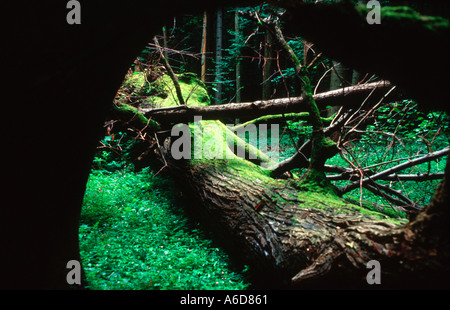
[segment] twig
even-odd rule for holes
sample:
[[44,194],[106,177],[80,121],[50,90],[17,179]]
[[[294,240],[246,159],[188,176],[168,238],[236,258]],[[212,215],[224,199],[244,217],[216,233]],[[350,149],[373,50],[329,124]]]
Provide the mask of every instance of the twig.
[[[430,153],[416,159],[410,160],[406,162],[385,170],[383,171],[367,177],[360,181],[363,183],[366,183],[370,181],[373,181],[394,173],[419,164],[430,161],[437,158],[450,154],[450,146],[443,149],[432,153]],[[352,183],[339,189],[339,192],[342,194],[346,193],[358,187],[360,183],[356,181]]]
[[185,105],[185,103],[182,95],[181,88],[179,84],[177,76],[176,76],[168,62],[168,61],[164,56],[162,49],[159,44],[157,39],[155,35],[154,40],[155,44],[158,46],[160,54],[161,59],[165,68],[166,68],[168,74],[172,80],[176,91],[179,102],[179,105]]
[[[379,180],[394,181],[422,181],[437,180],[441,179],[446,175],[443,173],[438,173],[416,174],[394,174],[396,173],[381,177],[380,176]],[[356,170],[349,169],[337,175],[327,175],[328,180],[347,180],[349,181],[359,179],[359,176],[355,175]],[[326,171],[330,171],[328,167],[330,167],[326,166]],[[362,170],[366,173],[366,167]]]
[[161,147],[156,133],[154,135],[156,140],[159,151],[164,162],[164,166],[159,169],[153,176],[154,177],[159,174],[162,170],[168,166],[168,164],[164,156],[164,154]]

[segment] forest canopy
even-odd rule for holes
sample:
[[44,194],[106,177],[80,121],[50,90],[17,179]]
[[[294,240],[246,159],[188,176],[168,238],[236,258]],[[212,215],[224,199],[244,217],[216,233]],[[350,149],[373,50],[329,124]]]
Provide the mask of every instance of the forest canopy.
[[[424,225],[424,215],[433,203],[433,194],[443,188],[447,157],[450,151],[450,115],[436,107],[437,98],[425,82],[419,90],[415,84],[395,73],[403,68],[417,66],[422,80],[436,80],[432,65],[407,62],[422,53],[424,38],[431,34],[428,54],[445,55],[445,48],[433,44],[449,31],[448,19],[441,15],[440,6],[411,1],[405,6],[395,6],[397,1],[381,1],[380,21],[378,34],[411,24],[412,33],[401,38],[414,49],[400,59],[391,38],[379,37],[374,44],[383,44],[380,64],[362,55],[349,61],[342,54],[347,50],[364,55],[364,50],[354,51],[359,44],[367,48],[371,39],[366,36],[368,7],[345,1],[337,4],[333,1],[294,1],[285,5],[273,1],[253,6],[224,8],[195,15],[176,16],[152,38],[134,61],[117,93],[104,125],[104,135],[99,144],[93,166],[94,170],[116,170],[125,166],[174,179],[178,190],[191,202],[186,207],[190,215],[199,220],[220,240],[231,255],[250,267],[253,281],[260,287],[308,287],[325,283],[339,285],[343,274],[352,274],[344,282],[352,288],[368,284],[360,276],[367,273],[366,265],[369,260],[378,260],[394,286],[399,283],[392,278],[425,277],[430,270],[434,276],[448,270],[448,240],[436,238],[448,217],[435,218]],[[348,35],[353,43],[331,43],[339,38],[326,37],[313,19],[302,19],[308,11],[333,19],[334,15],[351,16],[344,24],[356,33]],[[427,228],[432,221],[434,229]]]

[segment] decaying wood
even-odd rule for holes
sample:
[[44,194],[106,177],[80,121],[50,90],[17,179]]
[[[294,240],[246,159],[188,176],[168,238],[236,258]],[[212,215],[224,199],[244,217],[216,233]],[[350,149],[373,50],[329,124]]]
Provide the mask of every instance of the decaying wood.
[[[306,112],[307,108],[304,104],[304,97],[294,97],[241,103],[234,103],[225,105],[199,106],[181,106],[152,109],[142,109],[142,113],[147,117],[156,120],[161,123],[184,123],[193,122],[195,116],[200,116],[205,120],[213,120],[217,119],[224,120],[228,119],[233,120],[237,117],[242,121],[251,120],[261,116],[288,113]],[[390,82],[385,81],[371,83],[343,88],[314,95],[314,99],[320,108],[324,108],[327,106],[344,105],[347,107],[356,107],[372,92],[371,100],[377,102],[392,86]]]
[[[448,194],[448,182],[444,181],[437,192],[438,198],[408,224],[394,224],[357,211],[353,205],[340,204],[333,200],[321,201],[320,197],[312,198],[306,192],[302,192],[294,181],[269,181],[247,176],[238,169],[230,168],[227,163],[216,160],[198,163],[170,161],[169,167],[185,192],[192,197],[194,212],[210,224],[210,228],[228,244],[231,252],[249,265],[263,287],[312,288],[361,288],[368,287],[365,277],[368,271],[366,265],[368,261],[375,259],[381,263],[383,288],[399,285],[403,287],[426,287],[445,284],[450,271],[448,245],[448,236],[442,236],[442,231],[448,231],[448,212],[439,204]],[[430,221],[438,227],[429,226]]]
[[[256,165],[242,159],[241,164],[228,160],[173,160],[170,156],[170,143],[161,143],[159,149],[166,166],[165,171],[170,172],[191,204],[191,209],[226,245],[231,254],[249,266],[256,283],[260,288],[362,288],[369,287],[365,278],[368,271],[366,265],[369,260],[377,260],[381,263],[383,288],[408,286],[427,288],[434,285],[441,288],[446,285],[450,271],[449,256],[448,211],[445,203],[448,199],[448,181],[444,178],[431,204],[414,216],[408,224],[391,223],[387,218],[380,218],[361,212],[360,208],[337,198],[330,199],[328,193],[320,188],[312,188],[293,179],[283,180],[271,178]],[[326,171],[342,173],[347,169],[330,166],[323,166]],[[338,126],[346,119],[344,115],[331,126]],[[381,176],[389,176],[399,170],[391,170]]]

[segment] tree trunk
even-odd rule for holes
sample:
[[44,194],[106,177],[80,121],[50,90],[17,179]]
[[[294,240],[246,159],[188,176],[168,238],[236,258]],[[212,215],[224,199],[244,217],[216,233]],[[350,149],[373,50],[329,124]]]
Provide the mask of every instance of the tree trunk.
[[[236,74],[235,72],[236,80],[236,93],[235,102],[240,104],[241,100],[241,72],[242,64],[240,59],[239,56],[236,60]],[[235,41],[237,45],[239,41],[239,37],[241,36],[241,28],[239,20],[239,13],[237,10],[235,13]]]
[[313,43],[305,40],[303,40],[303,64],[304,66],[308,66],[311,62],[313,59],[313,54],[311,50]]
[[264,48],[264,61],[262,79],[262,99],[265,100],[272,98],[273,89],[271,81],[271,77],[273,73],[273,41],[272,34],[267,30],[264,37],[265,41]]
[[[370,286],[366,280],[368,262],[375,260],[381,264],[382,288],[420,288],[441,287],[448,286],[447,280],[450,273],[450,256],[448,226],[448,181],[444,178],[432,203],[406,223],[344,201],[333,186],[326,180],[319,164],[313,164],[314,156],[311,152],[307,178],[276,179],[270,176],[273,165],[263,154],[258,156],[258,150],[234,139],[229,140],[223,129],[227,127],[219,122],[201,121],[201,136],[203,159],[186,159],[174,160],[171,155],[175,145],[173,140],[158,138],[161,143],[157,149],[166,168],[183,192],[194,216],[201,219],[221,240],[232,256],[244,264],[248,265],[256,288],[365,288]],[[234,152],[234,146],[238,146],[245,151],[245,158],[251,158],[251,154],[256,155],[253,161],[227,155]],[[205,153],[212,144],[217,154],[227,154],[226,160]],[[141,119],[136,126],[150,128],[152,124]],[[384,172],[386,176],[398,170],[394,169]],[[216,123],[216,128],[207,127],[209,123]],[[194,124],[194,145],[197,136]],[[130,111],[125,111],[125,116],[130,117]],[[184,107],[176,107],[175,112]],[[156,115],[152,120],[160,120]],[[315,142],[312,138],[312,151]],[[327,128],[322,132],[327,135]]]
[[[330,82],[330,86],[329,90],[333,90],[341,88],[350,85],[352,81],[352,70],[351,70],[340,63],[335,61],[332,62],[332,63],[334,67],[332,71],[331,70]],[[327,110],[327,115],[330,116],[337,112],[339,110],[340,106],[333,106]]]
[[330,90],[333,90],[351,85],[352,79],[352,70],[348,68],[339,62],[333,61],[333,65],[334,67],[332,71],[331,70],[330,85]]
[[207,29],[208,21],[207,14],[206,10],[203,14],[203,22],[202,37],[201,56],[201,80],[204,84],[206,80],[206,56],[207,36]]
[[167,58],[165,57],[163,52],[155,35],[154,40],[154,42],[157,48],[159,49],[161,61],[171,79],[174,84],[174,85],[176,92],[178,101],[180,105],[185,105],[185,101],[182,94],[178,79],[172,68],[169,63]]
[[437,192],[438,198],[412,221],[407,224],[395,223],[376,213],[364,212],[357,206],[349,204],[330,193],[320,192],[319,188],[309,188],[293,180],[275,180],[270,178],[257,166],[240,159],[226,161],[221,160],[201,161],[170,161],[169,167],[183,190],[192,200],[192,211],[204,220],[230,250],[233,257],[248,265],[255,282],[261,288],[369,288],[366,276],[368,272],[367,263],[373,259],[381,263],[381,288],[413,288],[448,287],[449,263],[448,235],[442,236],[442,232],[448,232],[448,214],[441,203],[449,193],[448,182],[444,181]]
[[[307,76],[298,59],[292,57],[297,72],[302,79],[303,98],[297,101],[307,103],[310,115],[317,115],[311,121],[315,132],[312,141],[308,178],[283,180],[270,177],[270,172],[244,159],[235,157],[227,160],[215,159],[171,160],[170,144],[165,141],[160,149],[168,168],[191,203],[191,208],[227,246],[233,255],[249,266],[256,286],[262,288],[369,288],[367,263],[375,261],[380,264],[381,288],[440,288],[449,287],[450,263],[448,195],[449,191],[448,179],[444,178],[431,204],[410,219],[409,223],[391,219],[385,216],[349,203],[338,197],[335,190],[326,180],[321,168],[325,168],[321,150],[315,149],[316,143],[325,133],[315,102],[319,97],[312,96]],[[183,115],[185,122],[192,122],[191,115],[206,115],[210,112],[222,115],[236,111],[234,104],[226,107],[211,107],[203,108],[177,107],[164,110],[173,123],[177,116]],[[262,106],[252,103],[237,106],[263,114],[267,114],[267,101]],[[149,111],[145,114],[153,117],[159,122],[164,114]],[[285,44],[287,53],[294,56],[292,50]],[[283,103],[288,107],[293,98]],[[212,141],[203,135],[204,141]],[[447,176],[450,168],[447,164]]]
[[223,28],[222,21],[222,9],[218,9],[216,15],[216,48],[215,61],[216,59],[215,67],[216,71],[215,72],[215,86],[216,90],[215,95],[215,104],[220,104],[222,100],[222,43],[222,32],[223,34],[222,26]]
[[168,46],[168,41],[167,30],[166,26],[164,26],[162,27],[163,33],[163,46],[164,48],[163,53],[164,57],[168,60],[168,56],[167,52]]

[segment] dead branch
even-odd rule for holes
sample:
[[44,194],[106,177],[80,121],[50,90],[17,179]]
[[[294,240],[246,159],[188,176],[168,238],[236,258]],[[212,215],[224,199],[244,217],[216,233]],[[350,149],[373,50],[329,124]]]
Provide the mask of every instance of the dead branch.
[[177,76],[176,76],[171,67],[168,61],[165,57],[162,49],[160,46],[158,41],[156,37],[154,37],[154,41],[159,51],[161,60],[162,60],[164,66],[167,71],[168,74],[172,80],[173,81],[176,92],[179,102],[180,105],[185,105],[185,102],[182,95],[181,88],[179,84]]
[[[289,113],[307,112],[307,108],[304,104],[304,98],[300,97],[283,98],[242,103],[233,103],[224,105],[202,106],[185,106],[185,105],[173,107],[142,109],[142,111],[146,117],[151,117],[161,123],[184,123],[193,122],[193,116],[202,116],[203,119],[211,120],[222,119],[234,119],[238,117],[243,121],[251,120],[266,115]],[[392,85],[387,81],[381,81],[362,85],[347,87],[314,95],[314,99],[319,107],[323,109],[327,106],[342,105],[348,108],[359,106],[362,100],[366,98],[368,94],[375,89],[374,93],[371,97],[376,103]]]
[[[393,174],[384,176],[379,178],[379,180],[394,181],[421,181],[438,180],[443,178],[445,174],[443,173],[437,173],[415,174],[397,174]],[[328,180],[343,180],[354,181],[359,179],[359,177],[353,169],[349,169],[337,175],[327,175]],[[367,168],[364,168],[364,173],[370,176],[370,170],[367,170]],[[337,172],[337,169],[333,170]],[[345,169],[347,168],[339,167]],[[328,171],[330,170],[325,170]]]
[[450,151],[450,146],[443,149],[432,153],[430,153],[425,155],[421,157],[414,159],[408,161],[393,167],[377,173],[373,175],[369,176],[365,178],[360,181],[356,181],[350,184],[339,189],[340,194],[344,194],[356,188],[362,184],[379,179],[386,176],[394,174],[394,173],[419,164],[430,161],[443,156],[448,155]]
[[[383,197],[399,206],[404,206],[404,209],[412,210],[410,209],[417,210],[421,208],[413,201],[406,196],[401,193],[401,191],[396,190],[386,185],[379,184],[379,183],[372,182],[364,184],[364,186],[373,192],[373,193]],[[396,196],[399,200],[395,201],[393,196]],[[368,188],[372,187],[376,190],[374,191]]]
[[[397,198],[382,191],[378,188],[379,184],[375,185],[369,184],[365,184],[362,186],[374,194],[382,197],[388,201],[388,202],[392,203],[397,206],[405,206],[406,202],[404,200],[400,199]],[[414,202],[410,202],[411,205],[415,205]],[[406,207],[404,207],[403,210],[406,211]]]

